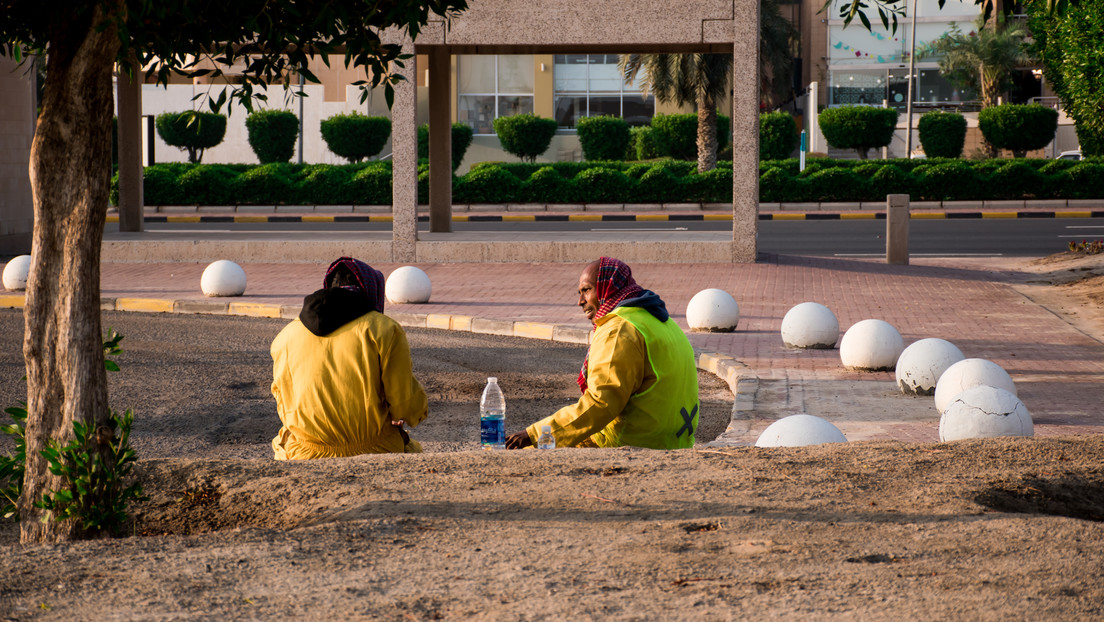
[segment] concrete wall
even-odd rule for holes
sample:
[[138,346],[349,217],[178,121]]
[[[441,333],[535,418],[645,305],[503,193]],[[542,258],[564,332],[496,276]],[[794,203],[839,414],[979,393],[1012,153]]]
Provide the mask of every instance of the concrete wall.
[[33,223],[32,197],[28,171],[31,143],[33,138],[35,111],[34,107],[33,72],[28,76],[28,65],[20,66],[5,57],[0,57],[0,122],[0,255],[26,254],[30,252]]

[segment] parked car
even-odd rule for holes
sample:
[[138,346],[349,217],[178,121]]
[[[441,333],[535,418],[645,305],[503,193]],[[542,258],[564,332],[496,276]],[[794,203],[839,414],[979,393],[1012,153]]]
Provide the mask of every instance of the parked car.
[[1065,151],[1060,153],[1055,159],[1064,160],[1072,160],[1079,161],[1083,159],[1082,151],[1078,150],[1073,150],[1069,151]]

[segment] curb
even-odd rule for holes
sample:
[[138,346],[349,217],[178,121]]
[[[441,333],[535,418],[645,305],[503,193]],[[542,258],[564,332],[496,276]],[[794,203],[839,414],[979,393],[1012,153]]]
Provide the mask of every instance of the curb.
[[[732,213],[666,214],[591,214],[516,214],[494,215],[452,215],[452,222],[672,222],[733,221]],[[147,223],[254,223],[393,223],[392,215],[146,215],[143,220]],[[1090,218],[1104,218],[1104,210],[972,211],[940,211],[914,210],[910,212],[910,219],[984,219],[1007,218],[1017,219]],[[882,220],[887,217],[884,211],[856,212],[766,212],[757,214],[760,221],[813,220]],[[117,223],[120,218],[116,215],[107,215],[106,222]],[[418,222],[429,222],[429,216],[418,216]]]

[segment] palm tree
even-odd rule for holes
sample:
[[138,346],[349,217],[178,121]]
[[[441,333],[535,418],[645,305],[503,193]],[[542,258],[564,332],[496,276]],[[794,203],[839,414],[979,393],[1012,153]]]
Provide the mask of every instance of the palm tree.
[[998,15],[995,27],[985,27],[984,16],[978,18],[976,30],[964,35],[956,26],[939,38],[917,50],[917,57],[941,55],[939,63],[941,73],[949,80],[961,87],[971,88],[980,92],[982,107],[997,105],[998,99],[1011,87],[1013,70],[1029,65],[1034,61],[1024,46],[1028,33],[1022,25],[1004,26],[1002,17]]
[[[651,92],[660,103],[673,103],[679,106],[693,104],[698,115],[697,144],[699,173],[716,167],[717,139],[716,132],[717,102],[728,96],[733,60],[729,54],[631,54],[619,56],[619,67],[627,85],[639,80],[639,87],[645,98]],[[784,98],[792,80],[793,60],[792,44],[798,35],[792,24],[781,15],[777,0],[761,0],[760,79],[760,98],[768,107],[772,107]]]
[[631,84],[639,79],[639,87],[645,98],[651,92],[660,103],[673,103],[679,106],[690,104],[695,106],[698,118],[697,134],[698,172],[705,172],[716,167],[717,139],[716,133],[717,101],[727,96],[733,61],[732,56],[723,54],[630,54],[619,56],[619,68],[627,84]]

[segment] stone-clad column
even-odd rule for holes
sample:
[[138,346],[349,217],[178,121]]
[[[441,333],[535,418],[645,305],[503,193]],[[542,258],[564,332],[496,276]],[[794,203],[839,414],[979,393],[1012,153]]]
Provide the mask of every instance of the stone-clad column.
[[733,135],[733,232],[732,257],[734,262],[755,262],[757,258],[758,206],[759,197],[758,174],[759,131],[759,0],[734,0],[733,91],[732,129]]
[[123,71],[117,71],[117,99],[119,178],[119,230],[126,232],[142,232],[144,211],[141,120],[142,108],[141,100],[142,82],[140,69],[135,69],[136,76],[133,80]]
[[405,67],[395,69],[407,79],[395,86],[395,96],[392,111],[393,185],[393,223],[392,262],[411,263],[416,262],[418,193],[417,188],[417,132],[416,122],[417,100],[417,68],[413,45],[406,43],[402,52],[411,54],[410,58],[404,61]]
[[30,252],[34,216],[28,168],[35,123],[35,95],[32,81],[34,74],[32,59],[21,67],[8,58],[0,56],[0,152],[0,255],[26,254]]
[[451,232],[452,202],[451,99],[451,75],[450,50],[443,46],[429,47],[428,59],[429,69],[429,145],[430,175],[430,232]]

